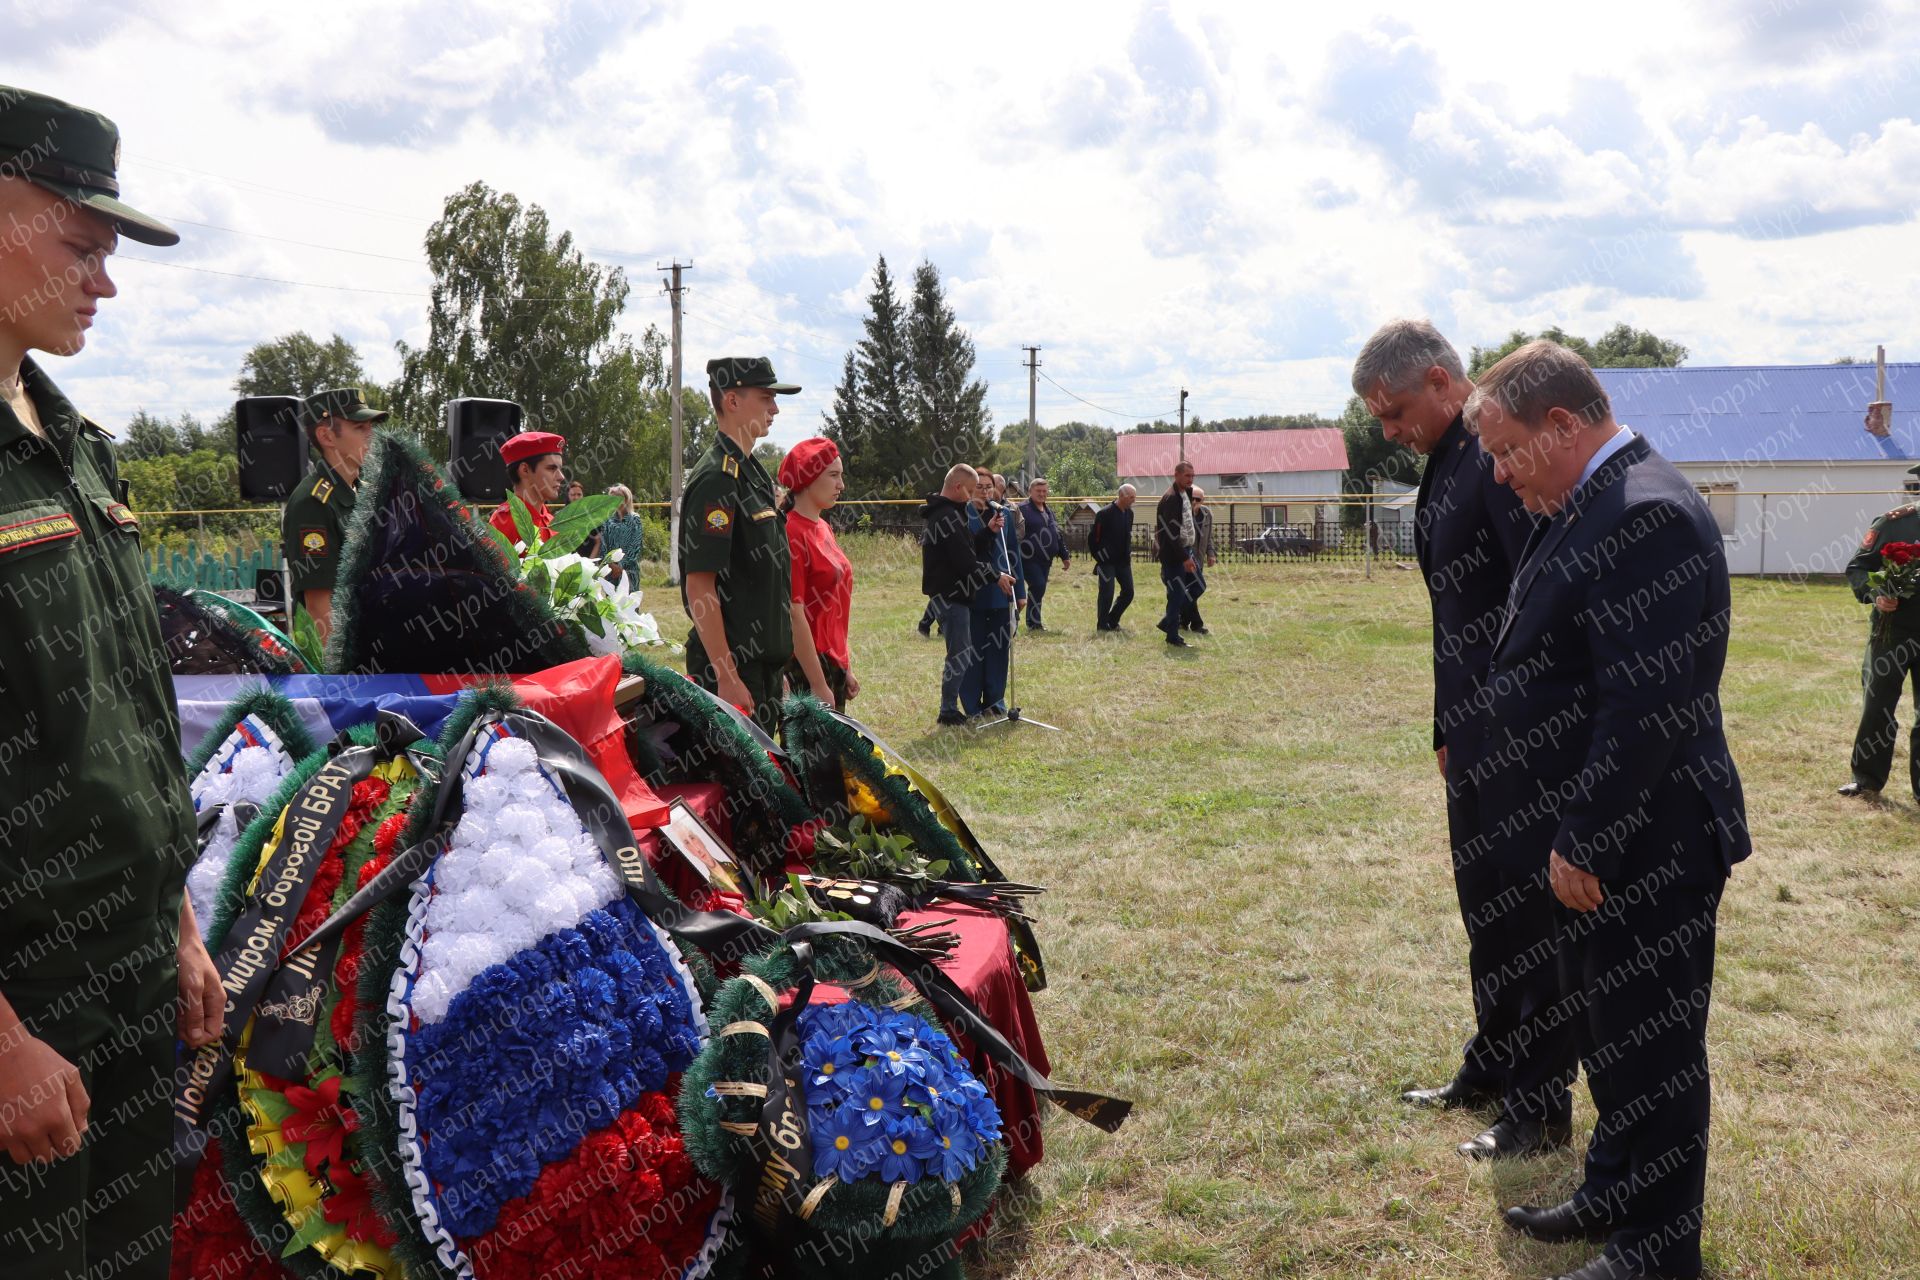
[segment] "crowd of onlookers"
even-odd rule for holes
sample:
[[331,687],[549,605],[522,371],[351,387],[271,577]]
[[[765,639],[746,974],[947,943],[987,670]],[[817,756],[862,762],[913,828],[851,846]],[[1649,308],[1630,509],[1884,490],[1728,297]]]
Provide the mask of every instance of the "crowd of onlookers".
[[[937,626],[947,644],[941,682],[939,724],[963,724],[978,716],[1005,716],[1011,640],[1022,614],[1029,632],[1046,632],[1042,608],[1055,559],[1066,569],[1071,559],[1044,477],[1031,482],[1025,503],[1010,503],[1005,476],[961,463],[949,469],[939,492],[929,495],[922,509],[923,592],[929,599],[917,629],[928,637]],[[1169,645],[1186,647],[1183,633],[1208,634],[1197,603],[1206,589],[1205,568],[1212,563],[1212,514],[1204,509],[1204,493],[1192,486],[1193,468],[1182,462],[1156,509],[1153,544],[1166,594],[1166,609],[1157,625]],[[1098,581],[1096,630],[1114,633],[1134,597],[1131,554],[1135,486],[1121,485],[1114,501],[1096,513],[1087,540]]]

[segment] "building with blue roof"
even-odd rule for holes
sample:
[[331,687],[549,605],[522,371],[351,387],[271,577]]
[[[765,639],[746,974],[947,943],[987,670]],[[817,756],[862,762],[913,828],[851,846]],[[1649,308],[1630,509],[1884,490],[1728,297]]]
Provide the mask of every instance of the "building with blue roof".
[[1908,471],[1920,462],[1920,363],[1886,364],[1886,398],[1894,405],[1890,430],[1883,438],[1864,429],[1867,406],[1876,396],[1874,364],[1692,367],[1595,370],[1611,400],[1615,419],[1641,433],[1700,488],[1719,522],[1733,573],[1822,574],[1842,572],[1872,519],[1920,492],[1920,479]]

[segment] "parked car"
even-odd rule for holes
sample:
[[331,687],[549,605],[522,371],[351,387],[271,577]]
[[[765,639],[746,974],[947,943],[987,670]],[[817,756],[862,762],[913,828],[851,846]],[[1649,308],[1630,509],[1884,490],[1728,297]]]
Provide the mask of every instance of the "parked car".
[[1254,535],[1240,540],[1238,546],[1244,552],[1251,554],[1310,556],[1319,554],[1325,550],[1324,543],[1303,530],[1280,525],[1266,527]]

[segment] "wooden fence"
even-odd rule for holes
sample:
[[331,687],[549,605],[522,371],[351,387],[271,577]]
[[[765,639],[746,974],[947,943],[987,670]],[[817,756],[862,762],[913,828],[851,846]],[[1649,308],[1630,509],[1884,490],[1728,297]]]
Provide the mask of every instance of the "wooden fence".
[[143,552],[150,581],[182,589],[195,588],[224,592],[253,590],[257,573],[262,570],[278,570],[283,563],[276,546],[269,543],[252,552],[237,546],[218,554],[195,546],[181,552],[161,547],[148,548]]

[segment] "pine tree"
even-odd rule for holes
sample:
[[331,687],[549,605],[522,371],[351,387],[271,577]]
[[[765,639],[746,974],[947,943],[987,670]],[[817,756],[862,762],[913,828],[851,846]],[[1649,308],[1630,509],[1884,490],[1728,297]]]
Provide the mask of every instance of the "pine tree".
[[976,355],[970,337],[958,325],[945,297],[938,270],[930,261],[923,261],[914,273],[914,292],[908,331],[913,384],[913,414],[917,431],[916,463],[928,474],[939,477],[955,462],[977,462],[985,457],[993,442],[984,382],[971,379]]
[[869,448],[868,428],[860,393],[856,353],[850,350],[845,357],[842,379],[835,390],[831,409],[824,415],[823,434],[839,447],[848,476],[852,475],[852,459],[866,456]]
[[911,464],[917,451],[910,411],[912,383],[905,319],[886,260],[883,255],[877,260],[863,339],[857,348],[855,366],[863,429],[861,454],[846,463],[848,484],[858,492],[902,497],[912,491],[914,475]]

